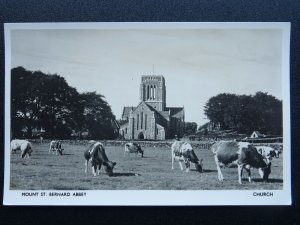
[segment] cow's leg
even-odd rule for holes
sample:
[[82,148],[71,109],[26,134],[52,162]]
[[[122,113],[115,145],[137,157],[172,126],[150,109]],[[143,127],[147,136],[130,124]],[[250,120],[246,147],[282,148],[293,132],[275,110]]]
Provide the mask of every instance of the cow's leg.
[[85,173],[89,172],[88,171],[88,160],[85,160]]
[[50,154],[52,150],[52,148],[50,146],[48,154]]
[[99,164],[97,170],[97,175],[100,175],[101,164]]
[[174,158],[175,156],[172,152],[172,167],[171,167],[173,171],[174,167]]
[[97,165],[93,165],[95,166],[92,166],[92,171],[94,176],[98,175],[97,174],[96,172],[97,168]]
[[58,155],[58,149],[56,147],[55,151],[55,155]]
[[252,182],[251,175],[251,170],[249,169],[251,169],[249,165],[245,167],[246,170],[248,174],[248,179],[250,183]]
[[218,173],[218,179],[222,181],[224,179],[220,168],[219,161],[217,157],[217,155],[214,156],[217,167]]
[[127,156],[126,155],[126,149],[124,152],[124,156],[123,157]]
[[242,164],[243,165],[238,165],[238,180],[239,184],[242,184],[242,177],[243,169],[244,165]]
[[179,162],[178,160],[181,170],[183,170],[183,168],[182,164],[180,159]]

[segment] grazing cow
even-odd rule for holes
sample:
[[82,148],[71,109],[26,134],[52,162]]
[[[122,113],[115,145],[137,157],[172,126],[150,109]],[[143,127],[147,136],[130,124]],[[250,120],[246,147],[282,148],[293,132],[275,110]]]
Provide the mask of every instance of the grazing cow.
[[202,158],[200,161],[198,158],[192,148],[191,144],[181,141],[176,141],[172,144],[171,148],[172,154],[172,169],[174,169],[174,159],[178,160],[178,161],[182,171],[183,170],[183,166],[182,166],[181,162],[184,162],[186,167],[186,172],[189,172],[190,166],[190,162],[194,163],[194,165],[197,171],[199,172],[203,172],[202,166],[203,168]]
[[272,157],[279,158],[279,154],[282,153],[278,150],[268,146],[255,146],[255,147],[257,150],[259,154],[261,154],[268,164],[272,159],[274,158]]
[[62,149],[61,142],[59,141],[51,141],[50,143],[49,154],[54,151],[56,152],[56,156],[57,154],[58,156],[57,152],[58,153],[61,155],[62,155],[62,151],[65,149]]
[[11,143],[11,152],[17,153],[16,152],[16,150],[21,150],[21,158],[25,158],[26,155],[29,159],[33,150],[32,149],[32,145],[29,141],[25,140],[12,140]]
[[137,158],[137,154],[140,153],[141,155],[141,157],[143,157],[144,151],[142,150],[140,145],[136,143],[126,143],[125,145],[124,156],[124,158],[127,152],[128,156],[130,156],[130,153],[135,153],[135,154]]
[[251,176],[250,167],[259,168],[259,173],[261,177],[266,182],[271,172],[271,162],[267,163],[264,160],[262,155],[258,153],[257,149],[252,145],[246,142],[226,141],[221,141],[215,143],[212,147],[212,152],[213,152],[218,172],[218,180],[224,180],[220,167],[220,163],[226,165],[234,163],[238,165],[238,181],[241,185],[241,180],[243,169],[244,169],[248,172],[249,182],[251,182]]
[[101,166],[103,165],[106,172],[109,176],[113,175],[113,169],[116,164],[116,162],[109,161],[106,155],[105,150],[103,146],[100,142],[93,142],[95,143],[91,143],[85,151],[84,153],[85,161],[85,173],[87,173],[88,169],[88,162],[91,162],[92,170],[94,176],[99,175],[100,173]]

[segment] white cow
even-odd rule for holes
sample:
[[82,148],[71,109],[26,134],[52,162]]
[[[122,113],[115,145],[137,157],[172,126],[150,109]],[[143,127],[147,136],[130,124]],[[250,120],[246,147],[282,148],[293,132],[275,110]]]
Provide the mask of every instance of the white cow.
[[127,143],[125,144],[124,157],[125,157],[127,152],[128,156],[130,156],[130,153],[135,153],[135,154],[137,158],[137,154],[140,153],[141,155],[141,157],[143,157],[144,151],[142,150],[140,145],[136,143]]
[[24,158],[27,156],[27,158],[30,158],[31,154],[33,150],[32,149],[32,145],[29,141],[25,140],[18,140],[16,139],[11,141],[11,152],[17,153],[16,152],[16,150],[20,150],[21,152],[21,157]]
[[224,165],[235,164],[238,166],[238,181],[241,185],[242,181],[242,174],[244,168],[248,173],[248,178],[250,183],[252,181],[250,167],[257,168],[261,177],[265,181],[267,181],[270,173],[271,173],[271,162],[267,163],[264,160],[263,155],[259,154],[257,150],[254,146],[247,142],[225,141],[221,141],[215,143],[211,148],[212,152],[213,152],[218,172],[218,179],[222,181],[224,179],[220,167],[220,162]]
[[57,156],[59,152],[60,155],[62,155],[62,151],[65,149],[62,149],[61,142],[59,141],[51,141],[50,143],[49,154],[54,151],[56,152],[56,154]]
[[192,146],[189,143],[181,141],[176,141],[172,144],[171,149],[172,165],[172,169],[174,169],[174,159],[178,160],[181,170],[183,170],[182,162],[184,162],[186,167],[186,172],[189,172],[190,168],[190,162],[194,163],[194,165],[197,171],[199,172],[203,172],[202,166],[203,168],[202,158],[200,161],[193,150]]

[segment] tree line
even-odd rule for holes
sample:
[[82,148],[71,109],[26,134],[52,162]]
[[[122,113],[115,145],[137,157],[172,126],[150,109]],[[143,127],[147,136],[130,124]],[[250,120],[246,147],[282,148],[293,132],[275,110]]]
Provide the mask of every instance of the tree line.
[[112,139],[117,136],[117,126],[116,119],[109,105],[106,101],[104,96],[95,92],[78,93],[76,89],[69,86],[64,78],[56,74],[46,74],[40,71],[29,71],[21,67],[11,69],[11,124],[12,138],[30,138],[34,136],[34,131],[39,130],[45,131],[42,135],[47,138],[70,138],[72,134],[76,137],[80,137],[81,132],[85,130],[86,138],[99,139]]
[[209,99],[204,108],[205,114],[212,124],[216,126],[221,130],[231,129],[243,133],[249,134],[255,131],[270,135],[282,135],[282,102],[273,96],[263,92],[258,92],[254,95],[240,95],[223,93]]

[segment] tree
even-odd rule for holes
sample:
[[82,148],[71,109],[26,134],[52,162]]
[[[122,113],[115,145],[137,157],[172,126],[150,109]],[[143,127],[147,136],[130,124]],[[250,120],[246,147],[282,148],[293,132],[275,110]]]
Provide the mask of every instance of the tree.
[[116,121],[115,117],[112,112],[110,107],[106,101],[104,100],[104,96],[100,95],[95,92],[87,92],[80,95],[83,101],[84,109],[83,113],[84,117],[84,127],[82,127],[90,132],[89,137],[95,139],[110,139],[116,137]]
[[20,137],[24,136],[31,139],[34,130],[43,128],[46,132],[47,136],[51,138],[69,138],[73,130],[77,132],[85,129],[89,130],[93,138],[110,138],[114,137],[115,128],[117,124],[114,116],[108,103],[104,100],[102,95],[98,95],[94,92],[79,94],[75,88],[69,86],[65,79],[58,75],[45,74],[39,71],[34,72],[25,70],[23,67],[12,68],[11,75],[12,86],[11,91],[11,123],[12,132],[14,137]]
[[185,122],[185,135],[188,135],[195,134],[197,130],[197,123],[193,122]]
[[261,92],[257,92],[254,96],[246,95],[220,94],[209,99],[205,106],[205,113],[210,120],[214,124],[220,124],[221,129],[232,129],[240,132],[249,134],[255,130],[268,134],[275,134],[279,135],[282,134],[282,102],[273,96],[266,93]]

